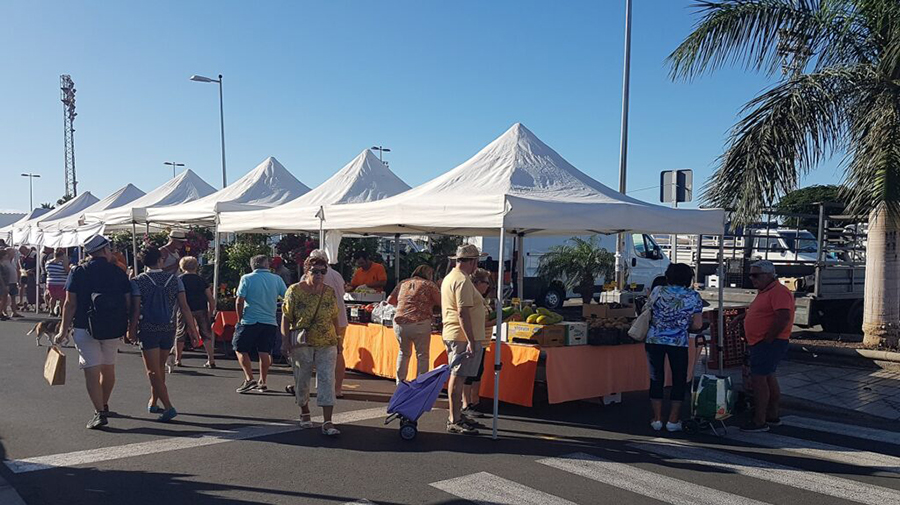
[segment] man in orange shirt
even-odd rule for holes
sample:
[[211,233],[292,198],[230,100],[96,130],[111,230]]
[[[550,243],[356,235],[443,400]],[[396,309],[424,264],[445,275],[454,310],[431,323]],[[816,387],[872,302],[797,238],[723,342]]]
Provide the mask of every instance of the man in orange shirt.
[[354,260],[358,268],[355,272],[350,282],[348,291],[352,291],[361,286],[366,286],[373,289],[377,292],[383,292],[385,286],[387,282],[387,275],[384,265],[373,262],[366,251],[357,251],[354,255]]
[[740,429],[747,432],[761,432],[768,431],[770,426],[779,426],[781,422],[779,415],[780,389],[775,373],[779,362],[786,355],[794,318],[795,308],[794,294],[777,280],[773,263],[769,261],[759,261],[750,266],[750,279],[758,293],[743,318],[746,339],[750,349],[750,363],[754,402],[754,417]]

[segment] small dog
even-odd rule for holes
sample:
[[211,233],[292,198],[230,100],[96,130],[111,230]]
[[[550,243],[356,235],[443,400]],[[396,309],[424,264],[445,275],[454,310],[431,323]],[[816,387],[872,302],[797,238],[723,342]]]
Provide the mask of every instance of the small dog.
[[[59,326],[61,323],[61,319],[51,319],[39,322],[26,335],[36,334],[36,345],[40,347],[42,337],[46,336],[49,344],[53,345],[53,340],[56,336],[59,330]],[[60,345],[65,345],[69,343],[69,335],[67,334],[62,342],[60,342]],[[71,329],[69,333],[71,334]]]

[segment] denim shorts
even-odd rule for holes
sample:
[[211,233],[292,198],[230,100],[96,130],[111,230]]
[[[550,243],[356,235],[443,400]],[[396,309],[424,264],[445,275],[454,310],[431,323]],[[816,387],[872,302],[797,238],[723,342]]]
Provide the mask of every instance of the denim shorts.
[[261,353],[268,354],[272,351],[275,341],[278,336],[278,327],[274,325],[259,323],[246,325],[240,324],[236,327],[232,342],[233,348],[236,352],[243,353],[250,353],[254,351]]
[[777,339],[772,342],[768,342],[762,341],[749,347],[750,355],[750,364],[751,374],[757,376],[765,376],[775,374],[778,365],[786,354],[789,346],[789,341],[785,339]]

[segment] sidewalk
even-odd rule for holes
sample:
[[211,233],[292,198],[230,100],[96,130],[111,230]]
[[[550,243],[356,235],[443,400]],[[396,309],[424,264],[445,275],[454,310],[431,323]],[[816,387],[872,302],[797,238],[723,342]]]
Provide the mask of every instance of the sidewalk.
[[867,414],[893,420],[900,420],[900,372],[877,369],[864,369],[823,364],[818,365],[794,361],[785,361],[779,366],[778,377],[783,395],[830,406],[854,410]]

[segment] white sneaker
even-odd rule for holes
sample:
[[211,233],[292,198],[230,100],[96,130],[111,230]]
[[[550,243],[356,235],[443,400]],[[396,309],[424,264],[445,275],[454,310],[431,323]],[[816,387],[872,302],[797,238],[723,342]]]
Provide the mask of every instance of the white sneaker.
[[650,424],[651,428],[655,431],[661,431],[663,427],[663,423],[660,421],[652,421]]
[[666,430],[669,432],[679,432],[683,431],[682,421],[680,421],[676,423],[667,422],[666,425]]

